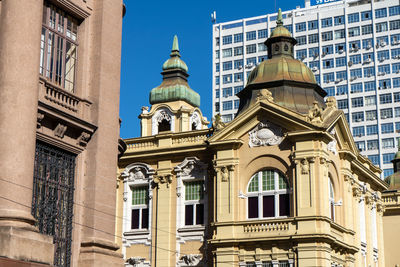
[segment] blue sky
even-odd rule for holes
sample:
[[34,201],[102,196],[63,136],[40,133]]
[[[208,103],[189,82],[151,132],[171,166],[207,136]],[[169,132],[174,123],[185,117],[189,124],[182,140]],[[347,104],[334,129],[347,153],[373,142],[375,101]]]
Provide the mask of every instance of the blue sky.
[[276,0],[264,1],[257,0],[249,1],[212,1],[208,0],[200,1],[145,1],[125,0],[127,12],[123,20],[121,72],[120,116],[122,120],[121,131],[121,138],[140,137],[140,122],[138,118],[142,106],[149,106],[149,93],[151,89],[159,85],[162,81],[161,66],[169,57],[174,34],[178,35],[181,54],[189,69],[189,86],[201,95],[201,111],[211,121],[212,89],[212,25],[210,15],[215,9],[217,16],[217,22],[222,22],[276,12],[279,6],[283,10],[293,9],[297,6],[304,6],[304,0],[298,0],[280,1]]

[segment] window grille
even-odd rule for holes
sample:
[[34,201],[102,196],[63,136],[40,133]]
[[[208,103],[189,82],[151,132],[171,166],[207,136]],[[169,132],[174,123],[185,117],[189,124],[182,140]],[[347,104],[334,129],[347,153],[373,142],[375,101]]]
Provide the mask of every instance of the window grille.
[[53,243],[55,244],[54,259],[54,265],[61,267],[70,267],[72,235],[73,201],[74,187],[75,155],[66,152],[54,147],[38,142],[36,146],[33,183],[32,215],[35,217],[40,232],[47,235],[53,236]]

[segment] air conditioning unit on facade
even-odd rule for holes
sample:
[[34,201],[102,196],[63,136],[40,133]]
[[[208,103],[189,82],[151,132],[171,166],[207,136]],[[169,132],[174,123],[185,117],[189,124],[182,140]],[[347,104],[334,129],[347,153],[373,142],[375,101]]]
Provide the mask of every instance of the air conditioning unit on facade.
[[388,44],[385,42],[381,42],[380,45],[382,47],[384,47]]
[[353,63],[350,59],[348,62],[348,66],[352,66],[353,64]]
[[339,54],[341,54],[345,51],[342,49],[341,49],[339,50]]
[[371,58],[367,58],[364,62],[364,64],[368,64],[371,63]]
[[243,66],[239,66],[238,69],[238,70],[242,70]]
[[383,72],[378,72],[378,76],[384,76],[386,74]]
[[315,72],[319,69],[317,67],[313,67],[312,70],[314,72]]
[[325,57],[327,53],[325,52],[323,52],[321,56],[324,57]]
[[371,44],[368,44],[366,48],[368,50],[372,48]]

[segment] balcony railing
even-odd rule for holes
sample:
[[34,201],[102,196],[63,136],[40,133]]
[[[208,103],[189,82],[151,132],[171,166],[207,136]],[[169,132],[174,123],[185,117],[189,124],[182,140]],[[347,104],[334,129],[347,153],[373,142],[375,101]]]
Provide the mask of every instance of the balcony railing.
[[74,113],[78,113],[82,100],[78,97],[71,93],[66,91],[51,83],[45,80],[41,79],[39,85],[39,99],[44,99],[59,106],[60,108]]

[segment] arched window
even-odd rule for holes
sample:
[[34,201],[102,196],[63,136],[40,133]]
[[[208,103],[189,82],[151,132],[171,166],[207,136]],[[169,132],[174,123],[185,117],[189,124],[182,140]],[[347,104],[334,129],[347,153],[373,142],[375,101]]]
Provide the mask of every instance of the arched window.
[[331,180],[329,177],[328,181],[329,185],[329,201],[330,213],[330,217],[333,221],[335,218],[335,207],[334,194],[333,185]]
[[170,121],[168,121],[165,119],[163,119],[158,125],[158,131],[159,133],[165,131],[169,131],[171,130],[171,126]]
[[247,191],[248,201],[248,218],[263,218],[286,217],[290,215],[290,203],[289,194],[290,192],[287,180],[282,173],[275,170],[264,170],[254,174],[249,183]]

